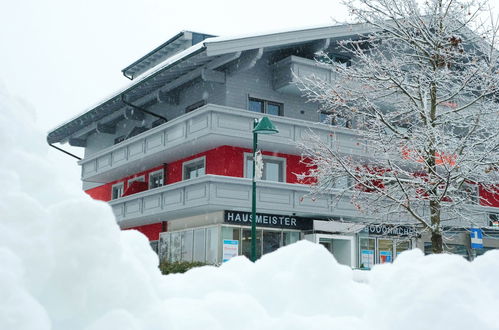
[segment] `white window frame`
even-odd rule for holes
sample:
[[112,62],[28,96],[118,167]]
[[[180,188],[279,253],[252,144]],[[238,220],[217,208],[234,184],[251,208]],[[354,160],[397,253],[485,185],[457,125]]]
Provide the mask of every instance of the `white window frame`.
[[[165,185],[165,180],[166,180],[164,171],[162,168],[161,170],[153,171],[155,172],[150,172],[148,175],[149,181],[148,185],[148,189],[153,189],[158,188]],[[157,187],[151,187],[152,180],[151,179],[152,175],[162,174],[162,185]]]
[[[111,200],[114,200],[122,197],[124,193],[124,182],[120,182],[113,185],[112,184],[111,195]],[[121,187],[122,192],[121,195],[115,198],[114,197],[114,191],[115,187]]]
[[[276,182],[286,183],[287,181],[286,173],[287,169],[287,161],[285,157],[271,156],[262,154],[262,158],[265,164],[265,160],[277,161],[282,163],[282,181],[273,181],[267,180],[262,178],[263,181]],[[250,153],[244,153],[244,159],[243,157],[244,167],[244,177],[247,178],[252,178],[252,168],[248,169],[247,162],[248,158],[252,158],[254,154]],[[265,172],[265,165],[263,171]]]
[[206,156],[202,156],[182,163],[182,181],[191,179],[193,178],[186,178],[186,167],[192,164],[202,162],[205,170],[205,176],[206,174]]

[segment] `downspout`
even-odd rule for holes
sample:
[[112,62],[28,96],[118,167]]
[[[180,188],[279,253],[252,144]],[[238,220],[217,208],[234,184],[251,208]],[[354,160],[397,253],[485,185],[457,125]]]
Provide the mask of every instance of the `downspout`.
[[50,146],[62,152],[79,160],[81,160],[83,159],[69,152],[50,143],[49,142],[49,146]]
[[139,106],[138,106],[126,101],[124,93],[122,94],[121,95],[121,99],[124,104],[129,106],[144,113],[146,113],[155,117],[162,119],[166,122],[169,120],[167,118],[157,114],[149,111]]

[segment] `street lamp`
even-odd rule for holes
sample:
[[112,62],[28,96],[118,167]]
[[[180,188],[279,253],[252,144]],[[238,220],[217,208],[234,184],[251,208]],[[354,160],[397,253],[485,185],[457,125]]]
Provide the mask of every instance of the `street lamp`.
[[252,192],[252,216],[251,239],[251,261],[256,262],[256,183],[255,179],[257,139],[257,134],[275,134],[279,132],[278,130],[268,117],[262,117],[260,120],[256,119],[254,120],[253,131],[253,159]]

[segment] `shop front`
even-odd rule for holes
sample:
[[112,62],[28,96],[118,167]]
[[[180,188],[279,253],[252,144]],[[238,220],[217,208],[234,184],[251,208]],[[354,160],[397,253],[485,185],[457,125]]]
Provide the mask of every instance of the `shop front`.
[[[209,264],[218,264],[230,260],[233,256],[244,255],[249,258],[251,246],[251,213],[240,211],[223,211],[201,216],[169,221],[169,231],[160,234],[159,251],[160,258],[171,262],[178,261],[197,261]],[[257,227],[256,237],[257,253],[258,258],[265,254],[272,252],[283,246],[289,245],[302,239],[302,231],[312,229],[312,219],[286,215],[257,213],[256,221]]]
[[401,252],[412,249],[415,244],[415,239],[417,235],[415,227],[409,226],[398,226],[382,224],[372,224],[366,226],[363,230],[358,233],[358,249],[359,253],[358,260],[358,267],[361,269],[370,269],[376,264],[380,264],[394,261]]

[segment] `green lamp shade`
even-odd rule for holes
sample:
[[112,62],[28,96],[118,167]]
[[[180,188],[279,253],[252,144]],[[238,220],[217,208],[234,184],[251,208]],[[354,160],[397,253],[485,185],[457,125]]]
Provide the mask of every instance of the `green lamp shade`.
[[280,132],[268,117],[262,117],[256,126],[253,130],[254,133],[261,134],[275,134]]

